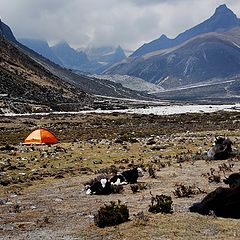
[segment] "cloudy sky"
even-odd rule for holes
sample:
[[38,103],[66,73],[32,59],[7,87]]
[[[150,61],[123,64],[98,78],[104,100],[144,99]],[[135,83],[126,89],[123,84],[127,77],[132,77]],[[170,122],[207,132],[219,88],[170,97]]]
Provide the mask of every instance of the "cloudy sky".
[[216,7],[224,3],[240,18],[240,0],[135,0],[0,0],[0,17],[6,24],[10,26],[17,38],[34,38],[47,40],[50,44],[61,40],[65,40],[74,48],[91,45],[95,46],[120,45],[125,48],[134,50],[143,44],[157,38],[162,34],[165,34],[172,39],[185,30],[209,18],[214,12]]

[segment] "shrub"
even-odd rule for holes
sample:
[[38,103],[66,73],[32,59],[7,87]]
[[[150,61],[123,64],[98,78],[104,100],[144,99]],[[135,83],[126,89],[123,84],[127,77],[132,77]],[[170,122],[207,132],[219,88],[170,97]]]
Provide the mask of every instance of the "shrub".
[[186,186],[182,184],[178,184],[177,187],[173,193],[175,196],[179,198],[184,197],[192,197],[194,195],[202,193],[206,193],[199,188],[197,188],[193,185],[194,186]]
[[150,165],[148,169],[149,176],[152,178],[156,178],[156,172],[152,165]]
[[216,172],[214,168],[211,168],[210,171],[211,172],[207,174],[208,176],[208,182],[210,183],[214,182],[216,183],[220,183],[221,181],[221,177],[219,172]]
[[232,167],[233,169],[234,165],[233,163],[229,163],[229,164],[224,163],[218,166],[220,172],[221,171],[224,173],[228,171],[232,172]]
[[117,204],[114,202],[110,202],[110,205],[105,204],[105,206],[99,208],[98,212],[94,217],[94,221],[97,226],[103,228],[107,226],[112,226],[120,224],[129,220],[129,211],[127,207],[127,205],[121,204],[120,203],[119,199]]
[[139,185],[137,184],[131,184],[130,187],[133,193],[139,192]]
[[135,217],[134,221],[135,219],[135,225],[146,225],[149,220],[149,217],[145,215],[143,211],[139,212],[138,213],[133,215]]
[[134,193],[138,192],[142,190],[146,190],[147,189],[147,185],[144,183],[136,183],[134,184],[130,184],[130,187],[133,193]]
[[151,205],[149,206],[149,210],[147,211],[154,213],[172,213],[172,204],[173,202],[171,196],[167,196],[162,194],[160,195],[156,195],[154,198],[153,194],[151,200]]
[[124,189],[122,185],[113,185],[111,186],[112,190],[112,193],[120,194],[121,193],[125,190]]

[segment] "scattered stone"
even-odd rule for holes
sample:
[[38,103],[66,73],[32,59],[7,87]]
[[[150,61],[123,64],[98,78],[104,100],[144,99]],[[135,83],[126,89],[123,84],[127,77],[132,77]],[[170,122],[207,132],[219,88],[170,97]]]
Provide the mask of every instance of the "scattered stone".
[[53,177],[56,179],[60,179],[65,178],[64,174],[60,173],[59,173]]
[[4,205],[9,201],[5,199],[0,199],[0,205]]
[[93,164],[102,164],[104,162],[101,160],[95,160],[94,159]]
[[0,148],[0,151],[17,151],[17,148],[16,148],[12,146],[7,144],[8,145],[4,145],[6,146]]
[[60,198],[55,198],[54,201],[58,202],[62,202],[64,200]]

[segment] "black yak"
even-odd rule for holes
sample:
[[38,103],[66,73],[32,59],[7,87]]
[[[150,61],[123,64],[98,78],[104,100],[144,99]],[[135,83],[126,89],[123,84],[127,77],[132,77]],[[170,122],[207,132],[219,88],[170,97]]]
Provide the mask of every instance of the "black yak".
[[220,187],[215,190],[207,195],[201,202],[195,203],[189,208],[190,212],[196,212],[203,215],[207,215],[211,213],[212,212],[218,217],[230,218],[234,218],[239,219],[240,217],[240,186],[239,184],[234,187],[226,188]]
[[238,172],[239,173],[234,173],[232,174],[227,178],[223,180],[224,183],[229,185],[230,188],[233,188],[239,185],[240,185],[240,173]]

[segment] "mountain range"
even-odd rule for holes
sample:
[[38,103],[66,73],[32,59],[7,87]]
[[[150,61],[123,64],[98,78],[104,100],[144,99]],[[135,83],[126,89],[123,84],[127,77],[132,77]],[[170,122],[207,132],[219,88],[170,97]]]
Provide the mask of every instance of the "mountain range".
[[[180,34],[174,39],[169,39],[164,35],[157,39],[140,47],[133,54],[126,58],[124,52],[121,47],[114,48],[110,47],[75,49],[71,48],[68,43],[62,42],[50,47],[46,41],[22,39],[21,43],[17,41],[10,28],[0,20],[0,48],[1,52],[0,61],[0,113],[10,111],[17,112],[52,111],[72,111],[87,108],[113,108],[113,98],[155,99],[193,101],[235,101],[240,99],[240,23],[236,15],[225,5],[220,5],[210,18],[194,27]],[[98,104],[99,100],[103,96],[108,97],[103,106]],[[85,73],[105,73],[104,77]],[[145,93],[152,93],[151,97]]]
[[4,23],[0,22],[0,50],[1,54],[0,59],[0,113],[7,112],[17,112],[17,113],[55,110],[55,111],[71,109],[72,108],[68,106],[72,103],[78,103],[76,108],[80,109],[87,104],[91,105],[91,97],[85,92],[71,84],[70,84],[53,74],[40,64],[40,62],[45,60],[43,59],[35,53],[26,48],[17,42],[10,28]]
[[55,54],[52,50],[47,42],[48,41],[37,39],[30,39],[24,38],[22,39],[18,39],[19,42],[25,46],[26,46],[34,51],[38,53],[44,57],[55,63],[59,65],[62,65],[62,63],[61,61]]
[[[240,21],[232,11],[225,5],[221,5],[216,10],[212,17],[192,28],[180,34],[174,39],[169,39],[165,36],[161,36],[160,38],[142,46],[134,52],[131,56],[119,63],[104,72],[106,74],[114,74],[127,75],[141,78],[158,85],[166,89],[174,89],[194,84],[200,84],[207,81],[216,82],[221,82],[226,81],[230,78],[238,79],[240,72]],[[168,96],[159,92],[158,96],[160,95]],[[176,94],[179,95],[180,91]],[[232,83],[227,85],[232,85]]]
[[89,61],[87,55],[83,52],[81,51],[79,52],[70,47],[68,43],[64,41],[61,42],[55,45],[50,48],[52,53],[55,55],[60,62],[61,63],[60,65],[66,68],[83,70],[82,69],[82,67],[89,64]]
[[170,39],[164,34],[160,36],[160,38],[154,40],[149,43],[145,44],[136,50],[131,56],[141,56],[151,52],[159,50],[173,47],[178,45],[198,35],[211,32],[223,32],[238,26],[240,26],[240,21],[234,13],[224,4],[216,8],[215,12],[212,17],[188,30],[184,32],[179,34],[176,38]]
[[[1,53],[0,60],[0,114],[5,113],[45,112],[54,111],[77,111],[82,109],[107,108],[116,108],[123,107],[121,101],[102,101],[105,97],[118,98],[150,99],[147,95],[124,87],[120,84],[107,80],[100,80],[95,78],[77,74],[52,62],[41,55],[28,48],[17,41],[9,27],[0,20],[0,49]],[[40,43],[47,49],[48,45]]]
[[70,46],[66,41],[62,41],[50,47],[47,41],[43,40],[23,38],[18,40],[19,42],[50,60],[55,63],[63,67],[70,69],[78,70],[82,72],[89,73],[99,73],[105,70],[110,67],[114,64],[126,58],[126,56],[123,49],[119,45],[117,48],[111,47],[101,47],[97,48],[93,47],[89,47],[80,49],[75,49]]
[[166,89],[200,82],[208,79],[217,78],[221,79],[234,76],[240,73],[240,28],[235,28],[227,32],[204,34],[191,39],[182,44],[172,48],[149,53],[141,57],[130,58],[116,65],[106,73],[125,75],[124,74],[137,77],[142,78],[158,85]]

